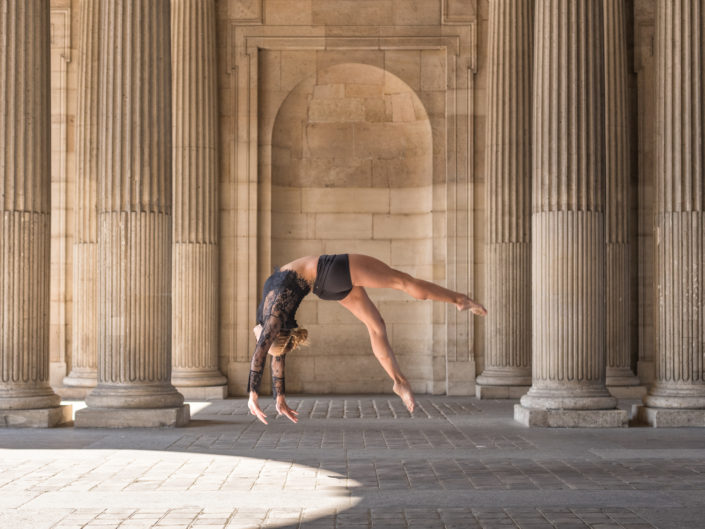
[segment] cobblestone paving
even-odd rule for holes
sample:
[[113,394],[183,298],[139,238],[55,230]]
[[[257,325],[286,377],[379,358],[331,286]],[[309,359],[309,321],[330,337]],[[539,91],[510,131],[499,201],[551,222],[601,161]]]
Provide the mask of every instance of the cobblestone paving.
[[537,528],[705,528],[705,432],[697,429],[528,429],[512,421],[512,401],[485,401],[456,397],[421,397],[418,410],[411,416],[397,400],[384,397],[289,398],[302,417],[298,426],[278,416],[268,401],[265,410],[272,421],[266,427],[248,415],[244,398],[192,404],[192,423],[186,428],[109,430],[62,428],[38,430],[0,429],[0,529],[144,528],[174,529],[207,528],[379,528],[384,529]]

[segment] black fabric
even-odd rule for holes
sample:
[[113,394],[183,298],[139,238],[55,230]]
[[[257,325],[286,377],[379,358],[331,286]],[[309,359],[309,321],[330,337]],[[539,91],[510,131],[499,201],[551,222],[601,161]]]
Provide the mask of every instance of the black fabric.
[[324,300],[340,300],[346,297],[353,287],[351,278],[348,254],[324,255],[319,256],[317,267],[317,276],[313,288],[313,292],[320,298]]
[[[252,358],[247,390],[257,392],[259,387],[268,351],[281,331],[294,329],[298,327],[295,317],[296,312],[302,300],[311,290],[307,281],[291,270],[277,270],[265,281],[261,302],[257,310],[257,322],[263,326],[261,334],[259,338]],[[273,377],[284,379],[284,362],[282,356],[282,361],[276,361],[271,364]],[[279,389],[283,395],[284,387],[282,379]]]

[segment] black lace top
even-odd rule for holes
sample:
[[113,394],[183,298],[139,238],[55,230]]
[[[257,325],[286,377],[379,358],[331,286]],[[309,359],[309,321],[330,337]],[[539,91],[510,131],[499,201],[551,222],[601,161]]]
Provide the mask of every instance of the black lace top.
[[[295,317],[296,312],[302,300],[311,290],[307,281],[292,270],[281,270],[277,268],[273,274],[265,281],[261,302],[257,310],[257,322],[263,327],[252,357],[247,392],[253,391],[257,392],[260,384],[268,351],[281,330],[290,330],[298,327]],[[279,394],[284,394],[284,355],[277,357],[273,357],[271,363],[273,392],[275,397]]]

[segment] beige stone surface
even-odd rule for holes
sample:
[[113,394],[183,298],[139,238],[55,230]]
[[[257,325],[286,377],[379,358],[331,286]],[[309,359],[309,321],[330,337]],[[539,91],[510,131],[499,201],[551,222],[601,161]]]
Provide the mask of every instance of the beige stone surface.
[[59,407],[60,397],[54,393],[49,385],[51,203],[50,54],[50,3],[46,1],[4,4],[0,20],[0,41],[7,43],[0,47],[0,96],[5,103],[0,108],[0,289],[0,411],[4,416],[3,422],[15,424],[55,426],[64,410]]

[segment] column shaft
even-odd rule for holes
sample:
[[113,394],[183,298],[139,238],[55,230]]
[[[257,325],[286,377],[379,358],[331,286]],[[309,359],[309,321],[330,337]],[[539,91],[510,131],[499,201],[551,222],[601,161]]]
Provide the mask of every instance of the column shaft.
[[20,2],[3,2],[0,6],[0,125],[0,425],[21,426],[53,426],[70,418],[70,407],[60,407],[60,397],[49,387],[49,310],[51,153],[50,148],[50,83],[49,0],[33,0]]
[[488,289],[487,346],[484,371],[477,379],[476,393],[479,398],[515,398],[525,393],[531,383],[531,295],[530,227],[531,217],[531,132],[530,127],[533,6],[531,1],[491,0],[489,16],[489,63],[487,134],[487,193],[489,236],[488,255]]
[[607,357],[606,386],[639,386],[639,381],[632,371],[631,362],[632,343],[630,330],[631,316],[631,301],[628,230],[630,158],[629,117],[625,9],[625,2],[621,0],[603,0],[604,8],[605,105],[606,212],[606,306]]
[[73,337],[71,363],[71,373],[63,380],[64,386],[84,388],[94,387],[97,382],[97,287],[98,283],[97,248],[98,244],[97,229],[98,141],[99,65],[100,42],[99,38],[101,3],[94,0],[82,0],[81,5],[81,21],[80,28],[76,123],[76,167],[74,213]]
[[[171,132],[170,0],[140,2],[117,0],[102,5],[101,73],[99,149],[98,222],[98,386],[85,398],[89,408],[78,411],[76,421],[79,426],[144,426],[185,423],[189,412],[183,405],[183,398],[170,383],[171,371]],[[149,408],[153,415],[130,412],[136,408]]]
[[224,397],[226,379],[218,372],[217,321],[217,210],[216,190],[217,180],[217,111],[215,37],[215,8],[213,0],[172,0],[172,8],[173,134],[174,243],[173,252],[173,364],[172,381],[185,395]]
[[[515,408],[515,418],[529,424],[556,426],[621,426],[626,420],[626,413],[615,409],[616,401],[605,388],[605,193],[603,67],[603,5],[591,0],[537,0],[536,5],[536,36],[534,82],[532,212],[532,387]],[[581,414],[579,410],[605,410],[604,414],[591,412]]]
[[654,426],[705,426],[705,317],[703,289],[705,282],[705,150],[703,132],[705,120],[705,89],[702,84],[705,73],[705,9],[699,0],[675,0],[657,3],[657,124],[656,225],[658,300],[658,331],[656,381],[645,398],[642,415]]

